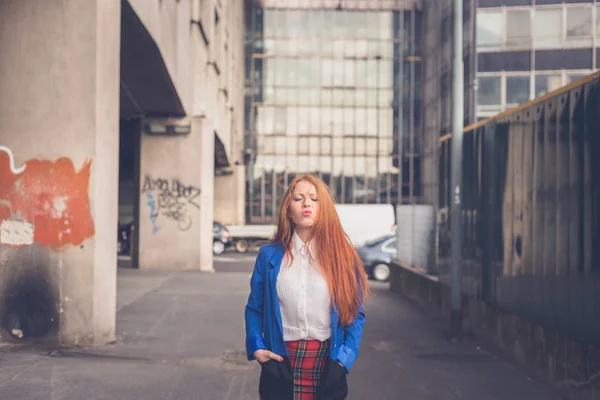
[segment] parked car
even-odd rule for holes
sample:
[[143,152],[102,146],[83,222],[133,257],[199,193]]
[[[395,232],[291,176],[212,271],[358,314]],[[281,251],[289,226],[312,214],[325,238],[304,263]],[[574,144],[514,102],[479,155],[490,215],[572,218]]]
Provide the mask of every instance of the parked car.
[[364,265],[369,278],[382,282],[388,282],[390,275],[390,265],[392,261],[396,256],[397,252],[397,240],[395,235],[387,235],[365,242],[363,245],[356,248],[357,252],[361,259]]
[[233,242],[230,234],[226,226],[219,222],[215,221],[213,223],[213,254],[218,255],[223,254],[227,248],[227,247],[231,246]]

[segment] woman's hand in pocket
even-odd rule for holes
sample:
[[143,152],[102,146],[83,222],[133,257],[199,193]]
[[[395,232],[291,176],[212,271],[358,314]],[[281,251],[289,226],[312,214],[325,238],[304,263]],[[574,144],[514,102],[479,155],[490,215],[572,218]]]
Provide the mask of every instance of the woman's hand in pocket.
[[283,361],[283,357],[280,356],[268,350],[256,350],[253,355],[260,364],[262,364],[272,359],[281,362]]

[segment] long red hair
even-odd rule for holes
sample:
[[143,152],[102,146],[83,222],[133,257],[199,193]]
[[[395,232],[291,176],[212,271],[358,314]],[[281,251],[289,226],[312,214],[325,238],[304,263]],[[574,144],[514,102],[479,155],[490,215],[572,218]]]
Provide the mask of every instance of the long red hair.
[[317,191],[318,209],[316,220],[311,230],[309,240],[313,241],[316,251],[318,260],[328,286],[332,302],[337,308],[340,325],[349,326],[358,313],[361,303],[361,291],[364,298],[370,293],[366,274],[361,260],[343,229],[335,205],[335,201],[327,185],[317,176],[313,174],[309,174],[296,177],[291,183],[283,196],[280,208],[277,231],[273,242],[285,245],[285,253],[291,260],[292,238],[294,231],[293,223],[289,214],[289,207],[295,186],[302,181],[306,181],[314,185]]

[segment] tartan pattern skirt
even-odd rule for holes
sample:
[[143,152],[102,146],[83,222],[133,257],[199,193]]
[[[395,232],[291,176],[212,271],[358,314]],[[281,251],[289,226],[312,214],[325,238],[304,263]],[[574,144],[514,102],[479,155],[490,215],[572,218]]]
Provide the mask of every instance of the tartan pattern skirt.
[[261,374],[259,384],[259,396],[261,400],[316,400],[318,395],[320,400],[345,400],[348,393],[348,389],[346,377],[347,370],[329,357],[330,341],[306,340],[285,342],[289,357],[285,356],[282,362],[271,359],[261,364]]
[[288,351],[294,380],[294,400],[314,400],[316,397],[316,391],[326,364],[329,349],[330,339],[323,342],[316,340],[300,340],[286,342],[286,346]]

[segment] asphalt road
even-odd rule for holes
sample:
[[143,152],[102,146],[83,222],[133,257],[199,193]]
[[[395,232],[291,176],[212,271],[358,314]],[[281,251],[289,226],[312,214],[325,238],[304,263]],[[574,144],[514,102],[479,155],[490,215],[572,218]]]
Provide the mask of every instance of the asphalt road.
[[251,273],[258,253],[257,252],[237,253],[237,252],[228,250],[223,254],[219,256],[214,256],[214,268],[216,272],[223,273]]
[[[128,399],[158,400],[182,399],[219,400],[257,400],[259,365],[245,360],[243,312],[249,289],[249,273],[252,269],[255,255],[228,254],[215,260],[216,273],[119,270],[117,309],[117,340],[115,344],[94,348],[68,349],[46,349],[0,345],[0,399],[39,400],[107,400]],[[367,305],[367,318],[360,356],[349,376],[350,395],[347,400],[559,400],[548,389],[524,376],[512,367],[469,343],[453,345],[442,339],[442,326],[419,312],[409,303],[390,292],[386,284],[372,283],[374,295]]]

